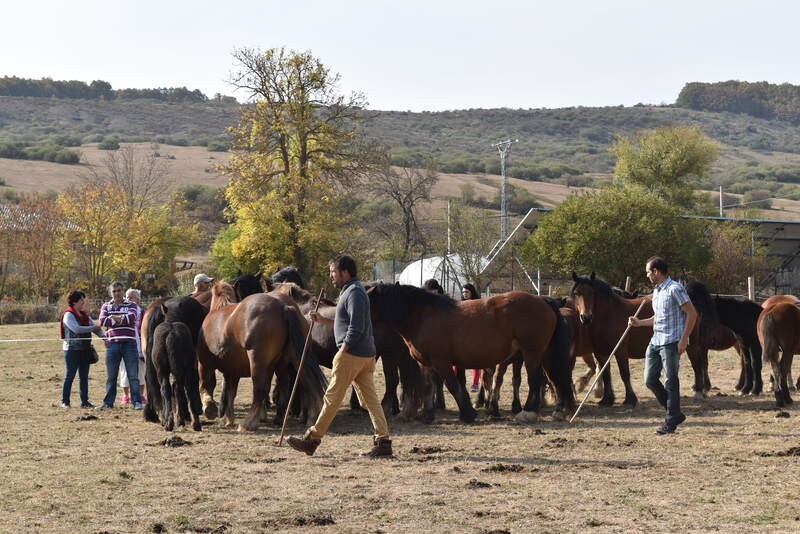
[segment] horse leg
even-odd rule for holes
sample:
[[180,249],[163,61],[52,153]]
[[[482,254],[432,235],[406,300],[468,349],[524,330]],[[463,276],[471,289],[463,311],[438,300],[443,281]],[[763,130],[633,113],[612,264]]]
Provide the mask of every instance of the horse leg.
[[248,357],[251,363],[251,371],[253,394],[251,406],[247,416],[239,427],[239,431],[255,431],[258,427],[263,416],[264,405],[267,392],[267,380],[269,376],[269,365],[262,363],[262,359],[260,354],[253,350],[248,350]]
[[495,369],[491,394],[487,403],[486,407],[488,415],[492,417],[499,417],[500,415],[499,407],[500,389],[504,380],[504,376],[508,366],[508,362],[502,362],[504,363],[497,364]]
[[512,382],[513,390],[512,409],[512,413],[516,414],[522,411],[521,400],[520,402],[521,373],[523,362],[521,355],[512,362]]
[[421,369],[418,363],[408,356],[407,352],[399,357],[395,356],[393,359],[397,362],[397,366],[399,370],[399,379],[402,386],[401,411],[401,417],[405,420],[411,420],[416,416],[422,401],[421,396],[423,386]]
[[185,393],[185,381],[183,377],[175,379],[173,383],[173,392],[175,399],[178,415],[178,426],[185,426],[190,419],[188,400]]
[[793,403],[790,393],[789,385],[791,381],[790,373],[794,355],[792,350],[782,352],[781,362],[780,363],[782,378],[781,388],[783,392],[786,405],[789,405]]
[[435,374],[429,367],[421,367],[422,399],[423,408],[421,413],[417,418],[422,422],[428,424],[434,421],[436,407],[435,398],[436,381],[434,376]]
[[192,418],[192,427],[194,431],[201,431],[201,426],[200,416],[202,411],[202,404],[199,392],[199,378],[196,366],[192,365],[187,369],[184,384],[186,397],[187,397]]
[[694,383],[692,387],[695,399],[701,399],[705,397],[704,392],[705,381],[702,362],[702,354],[703,350],[707,350],[700,346],[700,342],[687,347],[687,355],[690,361],[694,374]]
[[487,368],[482,370],[481,381],[481,387],[476,397],[476,400],[473,406],[476,408],[486,407],[487,411],[489,409],[489,405],[488,401],[491,399],[492,393],[492,385],[495,373],[493,368]]
[[443,389],[444,384],[441,375],[434,373],[431,375],[434,383],[435,405],[436,410],[445,410],[445,401]]
[[531,361],[529,358],[525,358],[525,363],[528,380],[529,390],[526,402],[522,411],[516,415],[515,420],[521,423],[530,423],[538,421],[541,407],[541,400],[542,389],[544,382],[544,372],[540,362]]
[[[197,369],[199,377],[199,392],[205,417],[210,420],[216,419],[219,415],[220,411],[213,397],[215,386],[216,388],[216,371],[212,366],[203,364],[202,361],[198,361]],[[203,350],[202,346],[198,346],[198,354]]]
[[234,375],[226,376],[224,374],[221,398],[221,412],[223,419],[223,425],[227,427],[233,427],[235,423],[234,406],[234,402],[237,392],[240,378]]
[[744,382],[740,391],[740,395],[750,395],[754,388],[753,366],[751,353],[746,350],[742,350],[742,357],[744,378]]
[[448,364],[437,368],[437,371],[443,376],[444,382],[449,391],[456,401],[459,409],[459,417],[462,422],[469,423],[473,423],[477,415],[477,411],[473,408],[465,385],[465,381],[461,380]]
[[757,343],[750,346],[745,350],[750,354],[753,382],[752,395],[760,395],[763,391],[762,366],[763,365],[760,345]]
[[[606,367],[602,374],[603,390],[603,395],[599,402],[599,406],[608,407],[612,406],[615,401],[611,378],[610,366],[606,366]],[[605,364],[609,356],[598,356],[598,362],[601,366]]]
[[169,373],[159,373],[160,388],[162,399],[162,423],[166,431],[172,431],[174,427],[173,400],[173,395],[170,383],[170,377]]
[[623,403],[624,406],[629,406],[632,408],[638,404],[638,399],[632,387],[630,376],[629,360],[627,356],[623,355],[619,355],[615,358],[617,359],[617,364],[626,392],[625,399]]
[[381,355],[381,360],[384,373],[385,383],[385,393],[381,402],[382,407],[386,416],[399,414],[400,410],[400,406],[397,394],[397,391],[400,380],[398,366],[389,358]]

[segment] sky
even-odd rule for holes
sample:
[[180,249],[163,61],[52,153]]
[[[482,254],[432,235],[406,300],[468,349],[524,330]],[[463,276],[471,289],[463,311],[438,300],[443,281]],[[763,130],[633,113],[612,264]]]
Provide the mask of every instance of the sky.
[[238,48],[267,49],[277,47],[311,52],[341,78],[340,91],[365,93],[371,109],[429,111],[477,108],[549,108],[673,103],[685,82],[737,80],[800,84],[796,25],[800,15],[800,2],[768,0],[577,1],[573,0],[482,2],[468,0],[274,1],[216,0],[43,1],[5,2],[0,40],[0,75],[85,81],[106,80],[115,88],[187,87],[212,96],[218,92],[245,101],[248,95],[235,92],[226,81],[235,65],[231,52]]

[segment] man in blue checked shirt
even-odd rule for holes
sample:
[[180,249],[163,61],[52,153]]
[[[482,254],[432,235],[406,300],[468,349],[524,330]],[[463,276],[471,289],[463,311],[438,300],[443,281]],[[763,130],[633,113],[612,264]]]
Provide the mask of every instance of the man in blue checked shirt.
[[[654,394],[659,403],[666,409],[665,423],[655,432],[660,435],[674,433],[678,425],[685,421],[686,417],[680,410],[679,368],[680,356],[687,348],[689,339],[697,318],[697,313],[683,286],[669,277],[667,264],[663,258],[653,256],[646,262],[646,274],[649,280],[655,287],[652,295],[653,317],[645,319],[629,317],[629,325],[633,327],[644,326],[653,326],[653,335],[646,351],[644,377],[646,385]],[[666,376],[663,386],[660,379],[662,368]]]

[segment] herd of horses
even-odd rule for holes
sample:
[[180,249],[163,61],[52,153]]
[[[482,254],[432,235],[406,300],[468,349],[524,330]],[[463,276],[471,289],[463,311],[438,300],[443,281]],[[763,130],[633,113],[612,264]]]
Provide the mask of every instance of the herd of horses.
[[[378,283],[367,284],[377,354],[381,359],[387,388],[382,403],[387,414],[433,422],[443,383],[456,402],[462,422],[474,422],[479,404],[485,404],[488,415],[499,416],[500,391],[508,365],[514,369],[512,410],[520,421],[537,420],[548,387],[555,397],[554,417],[564,417],[576,407],[572,373],[578,357],[587,364],[588,371],[575,384],[580,391],[608,359],[627,326],[628,319],[644,301],[642,317],[653,315],[648,298],[625,293],[592,274],[585,277],[574,274],[570,296],[558,299],[514,291],[482,299],[456,302],[448,297],[411,286]],[[161,423],[167,431],[190,422],[194,430],[201,430],[200,414],[211,420],[221,416],[225,426],[234,426],[234,401],[241,378],[252,378],[252,403],[239,430],[253,430],[268,420],[268,409],[275,404],[274,424],[279,424],[288,410],[305,421],[314,421],[322,406],[327,381],[319,366],[331,367],[337,350],[331,326],[315,324],[306,360],[301,357],[310,325],[307,314],[316,307],[323,316],[333,318],[336,303],[308,293],[296,269],[286,267],[271,277],[242,274],[228,281],[217,281],[209,292],[157,301],[146,309],[142,326],[149,402],[144,409],[145,420]],[[714,295],[700,282],[690,282],[686,287],[700,317],[686,349],[696,378],[693,387],[696,397],[706,396],[712,385],[708,372],[708,351],[735,348],[741,358],[740,393],[756,395],[762,393],[761,356],[771,365],[776,405],[784,406],[792,402],[790,394],[792,356],[800,350],[800,299],[790,296],[773,297],[761,305],[745,299]],[[629,358],[643,358],[653,330],[635,327],[614,353],[625,390],[624,404],[633,407],[639,402],[630,381]],[[463,369],[484,369],[481,392],[474,405],[465,384]],[[596,391],[601,406],[611,406],[616,402],[608,366]],[[518,399],[523,365],[528,379],[528,395],[523,405]],[[289,407],[291,386],[300,372],[300,394]],[[214,400],[217,372],[223,376],[219,403]],[[353,394],[350,407],[360,408]]]

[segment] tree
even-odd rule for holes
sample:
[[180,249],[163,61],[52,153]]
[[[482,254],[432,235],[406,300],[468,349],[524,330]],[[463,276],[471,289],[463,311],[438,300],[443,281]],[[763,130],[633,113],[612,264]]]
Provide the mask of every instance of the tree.
[[362,108],[367,104],[359,93],[346,98],[336,92],[339,78],[308,52],[298,53],[280,48],[261,52],[250,49],[238,49],[233,54],[238,66],[230,80],[231,85],[248,92],[254,104],[243,107],[237,125],[231,128],[231,156],[224,168],[231,179],[226,191],[230,214],[239,232],[231,244],[232,253],[243,263],[255,262],[267,270],[292,263],[304,272],[311,273],[322,270],[330,255],[350,247],[350,237],[340,230],[354,223],[351,214],[343,211],[342,198],[347,189],[361,183],[386,159],[383,151],[367,144],[359,134],[358,126],[365,118]]
[[762,242],[758,242],[753,239],[752,232],[756,229],[753,225],[730,222],[709,225],[707,236],[711,257],[710,263],[704,267],[698,277],[702,280],[707,281],[714,290],[721,293],[738,294],[745,293],[747,289],[746,278],[754,273],[766,273],[770,270],[766,256],[768,246]]
[[56,298],[58,284],[68,265],[71,253],[67,240],[67,227],[63,212],[55,200],[34,195],[23,200],[18,207],[20,217],[16,245],[16,262],[28,276],[30,283],[30,290],[36,296],[48,298]]
[[618,158],[614,170],[614,180],[616,185],[639,185],[653,192],[676,206],[685,210],[692,210],[695,205],[694,189],[699,179],[706,177],[710,172],[718,153],[717,145],[704,135],[697,126],[671,126],[638,133],[633,140],[619,136],[610,151]]
[[369,188],[376,197],[389,199],[399,210],[401,221],[400,225],[402,238],[401,253],[401,259],[408,259],[411,248],[415,245],[422,245],[424,241],[417,222],[417,214],[420,204],[431,201],[431,190],[438,181],[438,174],[430,167],[422,169],[405,167],[397,168],[386,166],[381,173],[374,176],[369,182]]
[[594,271],[615,284],[623,284],[627,275],[639,284],[645,284],[644,267],[647,258],[654,255],[664,256],[677,272],[695,272],[710,260],[703,234],[703,223],[678,217],[677,208],[652,192],[637,187],[613,188],[571,196],[543,218],[539,226],[522,247],[521,256],[527,264],[541,266],[558,275],[567,276],[572,270],[584,273]]
[[473,208],[456,201],[451,201],[450,220],[451,252],[460,255],[462,265],[460,275],[462,279],[466,280],[474,284],[479,288],[484,287],[488,281],[482,279],[480,273],[483,266],[483,258],[496,242],[497,234],[497,219],[492,217],[492,212],[483,209]]
[[128,214],[139,215],[148,207],[164,203],[169,189],[167,178],[169,171],[165,162],[151,154],[145,154],[128,145],[106,154],[99,166],[90,166],[88,178],[90,181],[111,183],[120,194],[123,207]]

